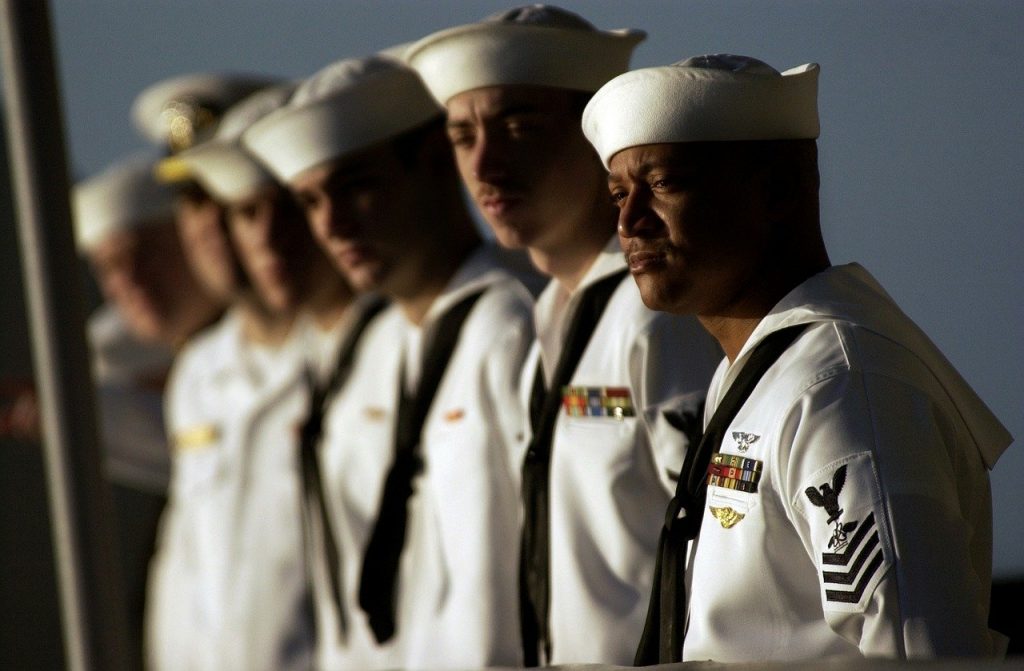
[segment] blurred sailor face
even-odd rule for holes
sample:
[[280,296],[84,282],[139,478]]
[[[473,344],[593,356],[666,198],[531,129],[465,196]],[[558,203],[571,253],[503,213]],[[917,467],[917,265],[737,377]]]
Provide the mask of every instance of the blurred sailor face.
[[167,221],[111,234],[97,245],[88,255],[102,292],[117,308],[134,334],[142,340],[176,342],[194,327],[194,305],[206,301],[205,296],[196,296],[200,291],[184,260],[173,222]]
[[729,314],[756,284],[766,263],[770,263],[770,226],[763,180],[739,142],[642,145],[626,149],[611,157],[608,184],[612,199],[619,209],[618,228],[622,249],[646,305],[652,309],[705,316]]
[[206,192],[195,186],[188,186],[183,189],[176,199],[176,221],[186,259],[195,275],[209,294],[224,302],[232,301],[240,289],[242,281],[235,256],[230,246],[225,228],[223,209]]
[[423,191],[428,189],[433,178],[401,158],[390,143],[309,169],[292,180],[290,186],[305,214],[315,237],[328,256],[356,291],[380,291],[388,295],[403,295],[413,290],[429,255],[438,243],[430,238],[438,234],[425,224]]
[[233,203],[227,208],[228,228],[236,250],[253,287],[267,306],[276,311],[295,310],[311,290],[315,267],[323,262],[322,255],[312,238],[304,217],[296,202],[288,191],[274,184],[269,184],[248,197]]
[[533,86],[496,86],[471,90],[453,97],[447,104],[448,116],[447,129],[461,176],[472,197],[501,244],[511,248],[532,248],[553,252],[572,244],[580,222],[590,216],[595,198],[603,199],[604,170],[580,127],[581,94],[558,89]]

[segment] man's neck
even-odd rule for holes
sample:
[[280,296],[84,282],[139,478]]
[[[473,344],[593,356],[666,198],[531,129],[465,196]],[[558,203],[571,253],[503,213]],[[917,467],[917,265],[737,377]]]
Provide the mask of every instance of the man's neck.
[[463,236],[456,241],[452,241],[447,253],[430,256],[428,261],[410,284],[408,290],[388,296],[402,309],[408,321],[416,325],[420,325],[436,299],[442,294],[454,275],[473,252],[482,243],[475,234],[471,236]]
[[729,305],[707,314],[698,315],[698,319],[707,331],[716,339],[731,363],[735,361],[753,332],[765,316],[790,292],[809,278],[829,267],[827,257],[814,264],[801,266],[794,264],[788,272],[778,273],[769,277],[764,274],[754,274],[760,280],[753,289],[747,291]]
[[324,330],[328,330],[336,324],[354,300],[355,296],[348,286],[339,279],[335,281],[324,281],[317,284],[307,300],[302,307],[309,313],[317,327]]
[[576,289],[615,233],[614,217],[605,216],[608,212],[602,208],[594,212],[590,218],[575,228],[576,234],[570,239],[550,248],[530,247],[528,252],[532,262],[540,272],[553,278],[567,291],[571,292]]
[[166,343],[173,351],[178,352],[198,333],[220,319],[224,313],[223,307],[204,298],[200,300],[201,306],[195,308],[184,326],[176,332],[168,336]]
[[273,347],[284,343],[291,329],[295,317],[295,313],[278,314],[270,312],[255,299],[242,299],[239,304],[239,310],[242,322],[242,336],[246,342]]
[[599,247],[581,245],[575,248],[553,253],[549,253],[539,249],[532,248],[528,250],[531,261],[540,272],[551,277],[569,292],[574,291],[579,285],[602,251],[603,245]]
[[731,363],[735,361],[744,345],[766,313],[756,317],[701,316],[697,317],[702,325],[717,341]]

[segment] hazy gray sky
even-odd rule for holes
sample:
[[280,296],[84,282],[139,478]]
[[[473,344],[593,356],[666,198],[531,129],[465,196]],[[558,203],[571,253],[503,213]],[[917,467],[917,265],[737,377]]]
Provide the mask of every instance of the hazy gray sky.
[[[1024,260],[1024,39],[1024,3],[1018,1],[910,2],[597,1],[561,3],[603,28],[637,27],[650,33],[635,55],[634,66],[660,65],[699,53],[728,52],[753,55],[783,70],[812,60],[822,65],[820,92],[823,227],[834,262],[859,261],[867,267],[934,340],[1017,437],[1024,435]],[[143,87],[161,78],[193,71],[255,71],[302,78],[335,59],[364,54],[513,6],[505,2],[226,0],[57,0],[53,2],[73,165],[79,176],[94,172],[121,155],[143,145],[127,119],[132,98]],[[994,471],[997,575],[1024,575],[1024,515],[1018,502],[1024,483],[1024,453],[1015,444]]]

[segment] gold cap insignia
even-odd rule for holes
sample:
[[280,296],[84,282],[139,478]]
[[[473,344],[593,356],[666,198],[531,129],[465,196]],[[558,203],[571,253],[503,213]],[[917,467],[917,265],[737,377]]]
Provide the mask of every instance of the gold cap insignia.
[[177,153],[192,146],[205,139],[210,135],[220,117],[220,113],[213,105],[192,99],[179,99],[168,102],[160,114],[160,122],[165,131],[168,145],[172,153]]

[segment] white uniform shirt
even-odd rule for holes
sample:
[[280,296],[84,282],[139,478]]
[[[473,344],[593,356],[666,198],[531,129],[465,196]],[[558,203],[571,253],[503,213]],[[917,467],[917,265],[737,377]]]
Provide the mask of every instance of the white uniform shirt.
[[160,495],[165,494],[169,477],[170,461],[164,429],[162,381],[171,366],[173,355],[170,349],[162,345],[142,342],[133,336],[115,308],[109,304],[103,304],[90,316],[87,326],[96,390],[97,408],[99,412],[105,472],[109,480],[126,487]]
[[[483,247],[466,261],[428,311],[417,335],[398,307],[389,308],[372,326],[348,384],[329,410],[324,472],[338,530],[347,629],[342,640],[325,588],[316,590],[322,646],[318,656],[322,668],[338,669],[409,668],[463,668],[517,664],[520,657],[516,586],[519,502],[515,473],[524,438],[521,431],[524,419],[515,397],[518,378],[532,338],[530,295],[515,278],[497,267],[493,248]],[[425,421],[420,448],[425,470],[415,478],[399,575],[396,636],[384,646],[377,645],[357,598],[364,551],[378,514],[383,483],[393,459],[394,426],[402,355],[406,347],[430,341],[436,320],[455,304],[479,289],[486,289],[468,316]],[[416,360],[406,370],[421,371],[423,362]],[[422,357],[419,345],[410,349],[410,356]]]
[[[687,446],[680,434],[666,431],[667,439],[652,443],[650,435],[658,430],[653,420],[663,405],[697,414],[721,351],[695,318],[653,312],[644,306],[633,278],[626,276],[611,296],[570,382],[581,393],[601,393],[601,389],[627,390],[634,416],[570,416],[566,407],[561,408],[552,439],[550,473],[550,599],[549,626],[552,648],[551,664],[582,663],[631,664],[643,629],[661,525]],[[542,293],[534,310],[538,338],[522,377],[521,394],[524,407],[529,407],[529,396],[540,357],[549,380],[557,364],[567,327],[585,288],[626,267],[617,239],[612,238],[571,296],[554,280]]]
[[908,657],[993,654],[995,643],[987,627],[991,571],[991,509],[987,471],[1012,438],[937,350],[863,268],[853,265],[829,269],[792,290],[758,325],[734,363],[722,362],[709,392],[708,419],[754,347],[769,333],[800,322],[811,325],[767,372],[725,433],[719,467],[733,469],[710,478],[702,528],[688,569],[689,621],[682,659],[733,661],[814,659],[829,655]]
[[312,645],[302,544],[297,428],[308,409],[300,331],[275,351],[259,353],[242,336],[241,318],[231,311],[216,325],[189,345],[176,362],[169,387],[167,419],[175,447],[169,505],[164,518],[150,580],[150,601],[147,622],[148,659],[155,670],[308,669]]
[[393,645],[378,646],[358,604],[358,590],[363,552],[374,523],[381,490],[392,458],[393,425],[397,398],[396,389],[405,319],[396,305],[382,311],[368,326],[356,350],[348,381],[338,392],[327,411],[321,443],[321,477],[340,562],[338,573],[341,584],[343,627],[331,596],[322,547],[318,550],[314,567],[314,589],[317,629],[316,669],[373,669],[399,666],[397,651]]

